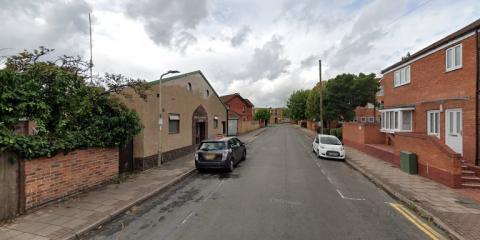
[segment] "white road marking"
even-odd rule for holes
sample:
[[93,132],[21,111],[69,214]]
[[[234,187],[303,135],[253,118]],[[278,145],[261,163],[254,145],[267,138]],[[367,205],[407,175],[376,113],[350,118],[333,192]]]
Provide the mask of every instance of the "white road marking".
[[322,169],[321,168],[321,172],[324,176],[326,174],[324,170]]
[[327,180],[333,185],[335,185],[335,184],[331,178],[327,176]]
[[336,189],[337,193],[339,194],[342,199],[349,200],[359,201],[363,201],[366,199],[362,198],[355,198],[347,197],[342,194],[339,189]]
[[188,215],[187,216],[181,223],[181,225],[184,225],[188,220],[192,215],[193,217],[194,212],[192,212]]

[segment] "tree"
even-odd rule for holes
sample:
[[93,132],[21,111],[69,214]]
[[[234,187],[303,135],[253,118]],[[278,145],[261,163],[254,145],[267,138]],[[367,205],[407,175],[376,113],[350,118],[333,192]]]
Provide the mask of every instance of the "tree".
[[267,109],[259,109],[255,112],[254,119],[257,120],[262,120],[265,124],[266,126],[269,121],[270,121],[271,115],[269,110]]
[[306,105],[310,90],[297,90],[299,91],[294,91],[290,96],[287,103],[287,107],[289,112],[290,117],[294,120],[298,121],[299,120],[305,120],[306,118]]
[[374,74],[365,75],[361,72],[358,76],[353,74],[344,74],[338,75],[334,78],[329,80],[326,85],[324,107],[325,107],[324,118],[327,121],[337,120],[342,121],[351,121],[354,117],[354,109],[358,106],[365,106],[368,102],[375,103],[375,95],[379,88],[379,84]]
[[[42,47],[32,52],[25,51],[14,56],[7,58],[4,69],[0,69],[0,152],[7,151],[13,151],[25,158],[33,158],[43,156],[51,156],[60,151],[67,152],[78,148],[93,147],[112,147],[127,142],[140,132],[142,127],[138,115],[133,111],[128,109],[108,93],[127,87],[133,87],[141,96],[148,87],[144,81],[131,79],[111,74],[104,77],[98,77],[92,84],[88,79],[87,71],[89,64],[78,57],[62,56],[54,60],[42,60],[42,57],[54,51]],[[13,130],[19,119],[26,119],[36,122],[38,134],[32,136],[23,136],[15,134]],[[111,79],[115,76],[116,81]]]
[[[306,117],[311,120],[318,121],[320,120],[320,83],[317,83],[314,87],[310,92],[307,99],[306,106]],[[323,96],[325,96],[325,88],[326,82],[323,82],[322,87]]]

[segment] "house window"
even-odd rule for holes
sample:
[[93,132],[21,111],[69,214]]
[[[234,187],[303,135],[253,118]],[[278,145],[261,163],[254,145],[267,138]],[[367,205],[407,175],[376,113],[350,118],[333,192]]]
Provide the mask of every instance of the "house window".
[[192,86],[190,82],[188,82],[187,86],[187,90],[190,91],[192,90]]
[[462,44],[459,44],[446,50],[446,72],[458,69],[462,67]]
[[427,131],[428,135],[434,135],[438,137],[440,137],[440,111],[436,110],[438,111],[428,111],[427,114]]
[[406,66],[406,67],[400,69],[394,72],[394,87],[397,87],[410,83],[410,66]]
[[361,118],[360,122],[363,123],[367,122],[366,121],[366,117],[361,117]]
[[368,122],[370,123],[374,123],[375,122],[375,118],[372,116],[368,118]]
[[242,111],[244,114],[246,110],[245,106],[243,106]]
[[169,114],[169,133],[171,134],[175,134],[179,133],[180,123],[180,115],[178,114]]
[[381,130],[385,132],[408,132],[412,131],[412,121],[413,109],[407,109],[381,110]]
[[218,116],[214,116],[213,121],[213,125],[214,129],[217,129],[218,127]]
[[379,87],[378,93],[377,91],[376,96],[384,96],[384,87],[385,86],[381,85]]
[[210,94],[210,92],[207,88],[206,93],[207,98]]

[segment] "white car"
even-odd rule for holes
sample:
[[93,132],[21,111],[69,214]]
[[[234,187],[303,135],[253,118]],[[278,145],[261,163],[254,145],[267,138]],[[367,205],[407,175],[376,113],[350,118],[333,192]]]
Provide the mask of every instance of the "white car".
[[316,153],[319,158],[326,158],[339,159],[344,160],[346,155],[345,156],[345,151],[342,143],[337,137],[330,135],[328,135],[318,134],[315,138],[312,145],[313,147],[313,152]]

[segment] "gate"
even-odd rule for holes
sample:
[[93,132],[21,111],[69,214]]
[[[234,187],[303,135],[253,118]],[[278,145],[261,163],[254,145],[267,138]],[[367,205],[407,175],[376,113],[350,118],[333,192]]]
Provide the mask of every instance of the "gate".
[[16,158],[14,154],[8,153],[0,153],[0,216],[0,220],[11,218],[15,216],[19,213],[19,164],[20,160]]
[[234,119],[236,120],[229,119],[228,122],[228,136],[233,136],[237,135],[238,131],[237,132],[238,126],[238,120]]
[[119,173],[132,172],[134,168],[133,167],[133,140],[132,140],[122,146],[121,144],[119,147]]

